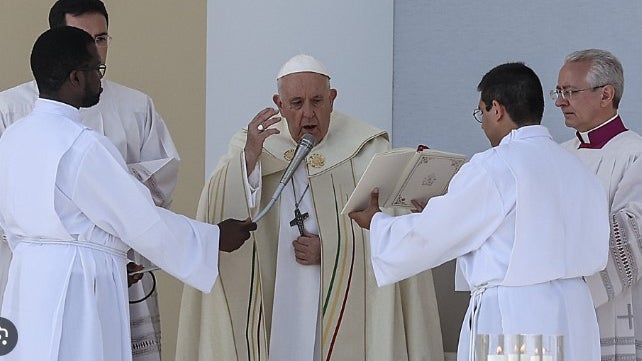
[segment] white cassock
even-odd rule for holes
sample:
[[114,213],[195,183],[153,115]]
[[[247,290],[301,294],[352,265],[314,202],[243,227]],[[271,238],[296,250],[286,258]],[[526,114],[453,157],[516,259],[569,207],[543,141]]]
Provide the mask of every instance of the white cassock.
[[19,333],[18,344],[12,352],[4,356],[4,360],[127,361],[132,360],[126,273],[126,252],[131,247],[177,278],[205,292],[209,292],[217,277],[219,231],[217,226],[194,221],[156,206],[148,190],[130,174],[118,151],[108,139],[80,124],[81,116],[77,109],[62,103],[39,99],[31,114],[8,129],[0,139],[0,225],[5,231],[13,253],[1,316],[14,322]]
[[[179,157],[165,123],[156,110],[150,97],[140,91],[103,79],[102,84],[103,90],[99,103],[91,108],[84,108],[80,110],[82,124],[106,136],[115,146],[127,164],[129,169],[151,192],[156,205],[167,208],[171,205],[173,192],[177,181]],[[157,297],[156,292],[144,302],[130,305],[130,311],[132,322],[132,345],[134,352],[134,359],[138,361],[160,361],[160,322]],[[0,136],[14,122],[30,113],[38,96],[38,90],[34,80],[7,90],[0,92]],[[2,299],[11,253],[7,244],[0,242],[0,305]],[[143,283],[141,281],[129,288],[129,299],[134,300],[141,299],[144,295]],[[152,264],[138,253],[129,251],[129,257],[135,262],[148,267]]]
[[602,350],[602,360],[642,360],[642,285],[640,284],[642,259],[642,137],[633,131],[627,130],[618,115],[598,128],[583,134],[583,139],[589,141],[580,148],[580,142],[578,138],[565,142],[564,146],[579,157],[584,164],[599,177],[608,195],[610,213],[611,231],[609,260],[606,269],[587,278],[595,304],[600,331]]
[[592,174],[573,156],[553,141],[547,129],[542,126],[527,126],[512,131],[495,147],[474,156],[453,178],[446,195],[431,199],[422,213],[393,217],[379,212],[373,217],[370,232],[372,261],[378,285],[385,285],[404,279],[457,257],[457,288],[471,290],[471,302],[462,327],[458,352],[458,361],[468,360],[472,304],[479,300],[477,334],[533,334],[564,335],[564,361],[600,361],[598,328],[589,290],[582,278],[603,268],[606,262],[608,247],[608,230],[606,197],[597,178]]
[[[292,242],[300,236],[298,226],[290,226],[290,222],[294,217],[295,202],[299,204],[299,208],[302,214],[308,213],[309,217],[304,222],[305,231],[318,236],[319,232],[312,194],[310,190],[305,163],[303,161],[295,171],[291,180],[283,190],[280,197],[279,214],[280,219],[272,322],[269,354],[271,360],[318,360],[320,355],[320,336],[318,332],[320,281],[320,265],[302,265],[296,262]],[[259,163],[247,179],[245,178],[248,203],[255,215],[259,210],[257,206],[261,197],[261,168]]]

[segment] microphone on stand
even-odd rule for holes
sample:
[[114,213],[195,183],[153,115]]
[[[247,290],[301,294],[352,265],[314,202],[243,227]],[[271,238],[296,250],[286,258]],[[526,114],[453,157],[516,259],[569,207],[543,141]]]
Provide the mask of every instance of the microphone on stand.
[[287,184],[291,179],[295,171],[303,160],[308,155],[312,148],[316,145],[316,138],[311,134],[305,133],[296,147],[294,155],[287,167],[278,185],[266,207],[260,211],[252,221],[256,223],[262,218],[264,217],[274,204]]

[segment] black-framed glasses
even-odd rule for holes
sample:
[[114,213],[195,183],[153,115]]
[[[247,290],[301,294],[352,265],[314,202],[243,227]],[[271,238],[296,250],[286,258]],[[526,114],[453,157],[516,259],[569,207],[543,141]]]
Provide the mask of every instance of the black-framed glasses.
[[478,106],[472,113],[473,117],[478,123],[482,123],[483,118],[483,114],[480,108]]
[[88,67],[82,67],[77,69],[77,70],[82,71],[97,71],[99,74],[100,78],[103,78],[106,72],[106,68],[107,68],[105,64],[99,64],[98,66],[92,67],[86,66]]
[[97,47],[108,47],[112,37],[107,34],[102,34],[104,35],[99,35],[94,37],[94,40]]
[[549,94],[551,98],[553,101],[557,101],[560,96],[564,99],[567,100],[571,100],[572,96],[577,93],[590,90],[591,91],[593,91],[599,88],[605,87],[607,84],[606,84],[598,86],[581,89],[573,90],[575,89],[557,89],[551,90]]

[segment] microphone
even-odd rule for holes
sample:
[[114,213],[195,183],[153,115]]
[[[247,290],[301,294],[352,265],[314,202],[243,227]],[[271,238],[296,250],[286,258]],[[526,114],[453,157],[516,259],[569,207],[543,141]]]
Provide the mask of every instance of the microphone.
[[304,158],[308,155],[311,150],[316,144],[316,140],[314,136],[310,134],[306,133],[301,139],[298,144],[295,150],[295,153],[293,157],[285,171],[280,181],[280,185],[285,186],[292,177],[296,169]]
[[316,145],[316,138],[311,134],[305,133],[297,145],[294,155],[281,178],[278,185],[266,207],[258,213],[253,222],[257,222],[264,217],[274,204],[287,184],[291,179],[295,171],[303,160],[308,155],[312,148]]

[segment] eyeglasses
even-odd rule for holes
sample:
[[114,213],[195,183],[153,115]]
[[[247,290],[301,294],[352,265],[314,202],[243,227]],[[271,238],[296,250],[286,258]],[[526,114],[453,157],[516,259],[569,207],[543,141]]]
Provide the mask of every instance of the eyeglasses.
[[551,90],[549,94],[552,100],[555,101],[561,96],[563,100],[564,99],[570,101],[573,95],[573,94],[588,90],[592,91],[605,86],[609,84],[605,84],[603,85],[588,88],[575,90],[567,89],[559,89]]
[[104,64],[99,64],[98,66],[92,67],[82,67],[77,69],[77,70],[82,71],[98,71],[100,78],[103,78],[106,72],[106,65]]
[[97,47],[102,47],[100,48],[108,47],[109,44],[112,37],[106,34],[102,35],[95,36],[94,40]]
[[480,108],[478,106],[472,113],[473,117],[478,123],[482,123],[483,118],[483,114]]

